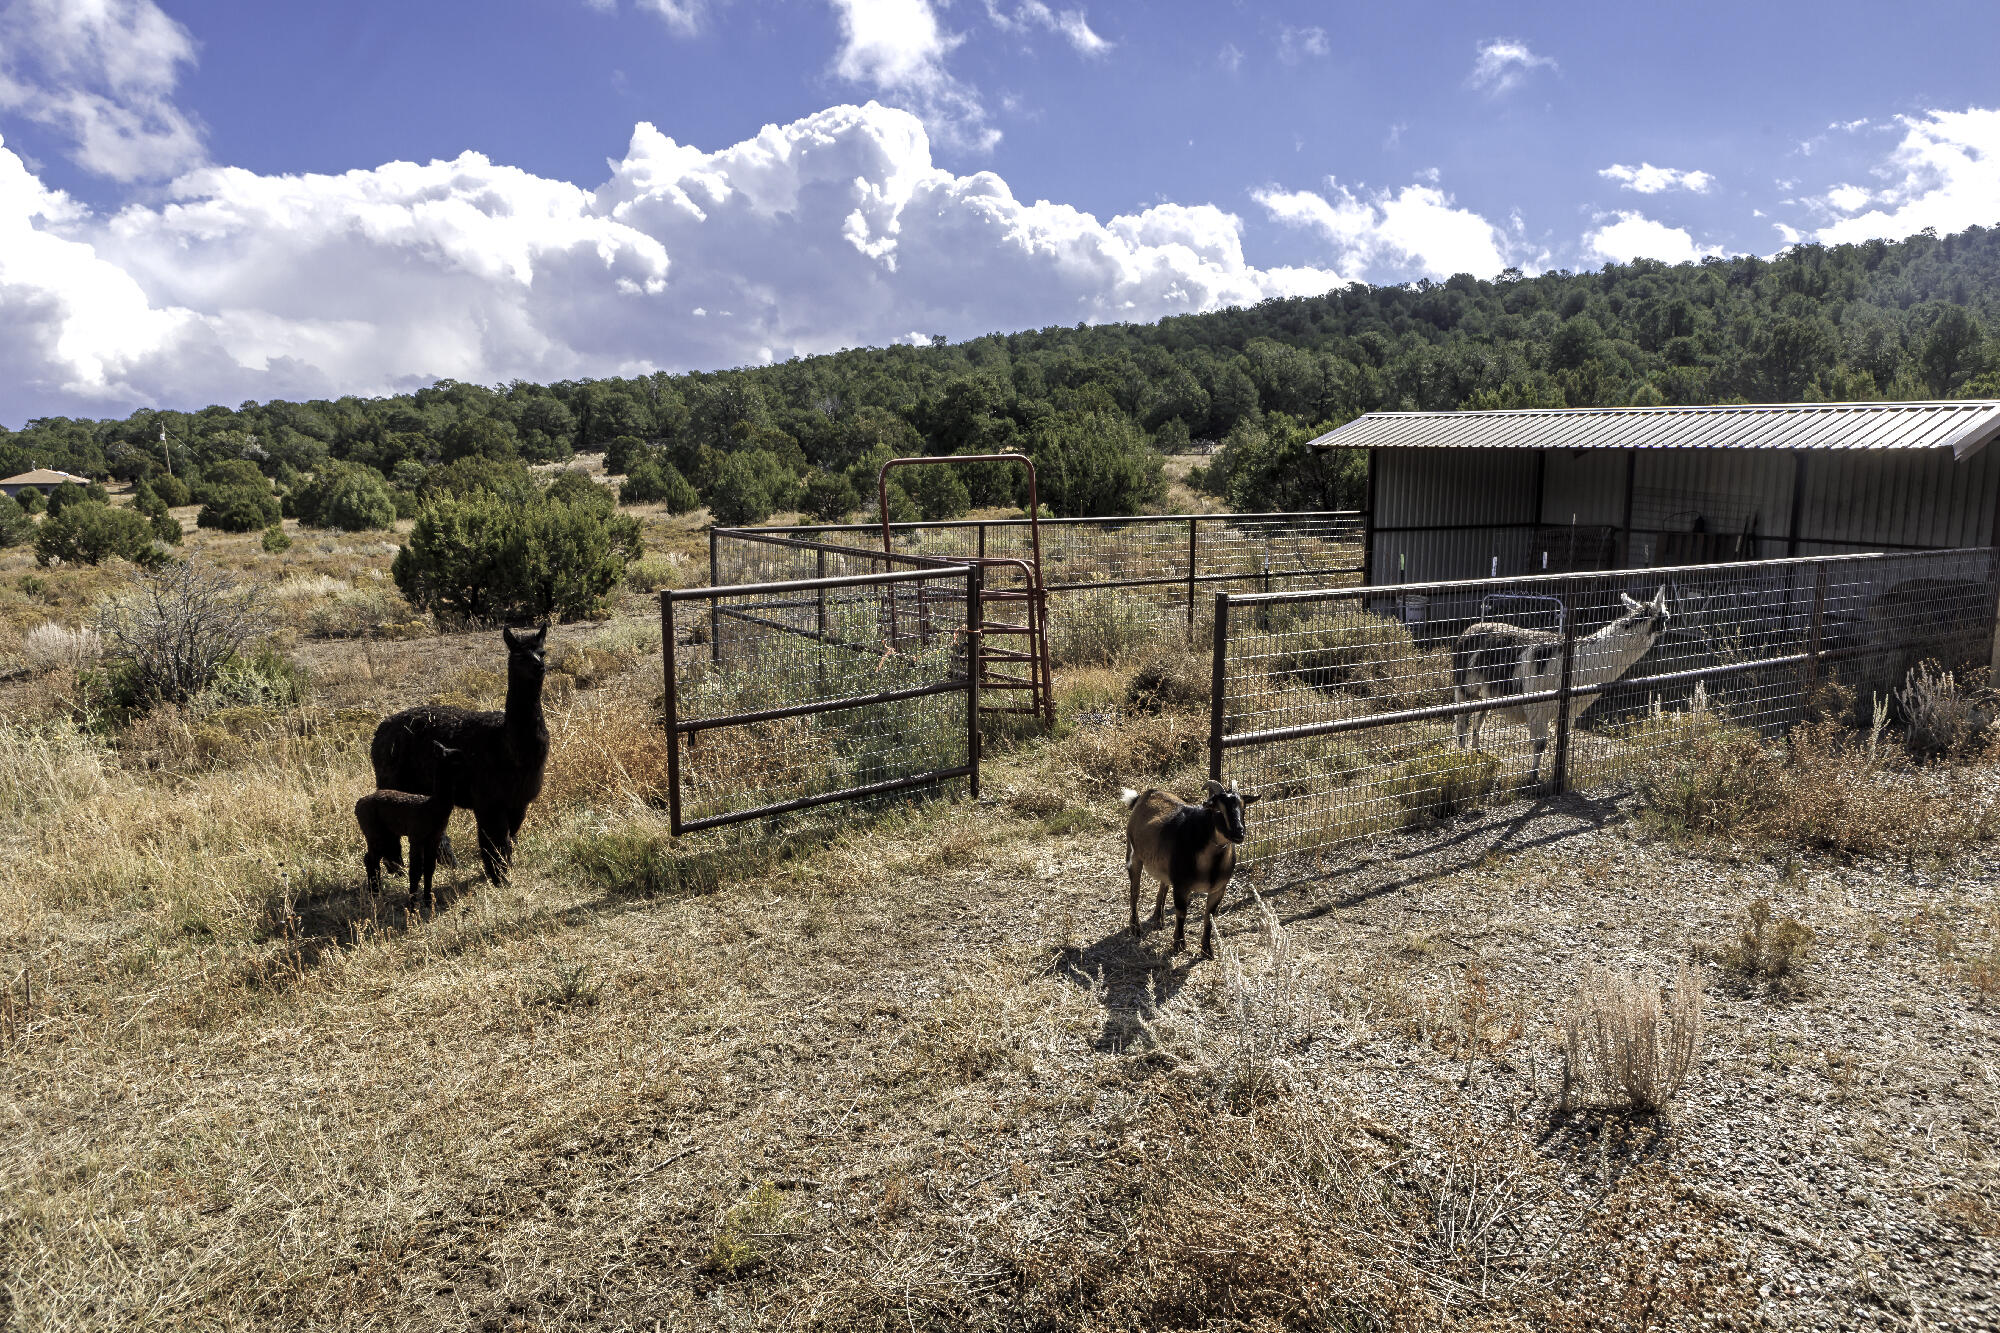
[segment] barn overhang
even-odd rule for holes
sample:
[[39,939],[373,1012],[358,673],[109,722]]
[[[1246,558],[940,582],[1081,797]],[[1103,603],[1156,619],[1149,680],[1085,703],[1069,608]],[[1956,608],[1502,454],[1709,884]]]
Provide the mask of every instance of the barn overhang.
[[1973,399],[1923,402],[1642,407],[1429,412],[1380,412],[1364,415],[1311,441],[1313,448],[1527,450],[1741,449],[1874,451],[1950,449],[1954,460],[1966,460],[2000,434],[2000,400]]

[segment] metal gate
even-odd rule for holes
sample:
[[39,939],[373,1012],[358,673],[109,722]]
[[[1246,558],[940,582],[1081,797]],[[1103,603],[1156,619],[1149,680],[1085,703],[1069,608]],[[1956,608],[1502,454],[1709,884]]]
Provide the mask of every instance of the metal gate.
[[661,594],[670,821],[674,835],[967,778],[972,795],[979,793],[979,674],[980,572],[960,565],[828,578],[667,591]]

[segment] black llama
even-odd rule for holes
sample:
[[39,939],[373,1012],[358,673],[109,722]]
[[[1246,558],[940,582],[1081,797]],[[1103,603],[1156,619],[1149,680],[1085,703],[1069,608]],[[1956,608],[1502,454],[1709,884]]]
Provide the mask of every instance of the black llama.
[[[485,875],[494,884],[506,883],[515,840],[528,806],[541,792],[550,739],[542,707],[547,623],[533,633],[502,632],[509,651],[507,700],[503,712],[477,712],[449,706],[422,706],[391,715],[378,726],[370,750],[378,788],[429,796],[444,786],[453,789],[456,804],[474,812]],[[447,838],[441,851],[448,864],[455,864]],[[439,753],[442,746],[450,752],[448,759]]]

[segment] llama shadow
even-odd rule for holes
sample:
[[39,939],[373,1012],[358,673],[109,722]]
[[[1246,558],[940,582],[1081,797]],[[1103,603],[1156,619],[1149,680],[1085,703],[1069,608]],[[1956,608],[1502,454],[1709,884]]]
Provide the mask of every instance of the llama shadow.
[[371,936],[407,932],[415,925],[453,910],[482,880],[478,875],[438,876],[434,881],[435,911],[427,915],[407,891],[407,879],[388,873],[386,866],[380,893],[373,890],[364,878],[311,880],[302,892],[272,894],[265,902],[262,925],[255,938],[263,942],[283,942],[286,962],[297,972],[309,971],[339,952],[352,949]]
[[1124,926],[1087,947],[1065,947],[1051,964],[1052,972],[1096,997],[1105,1011],[1105,1021],[1092,1046],[1099,1052],[1118,1054],[1143,1036],[1143,1024],[1180,991],[1203,961],[1195,948],[1173,956],[1159,952],[1171,938],[1172,914],[1160,930],[1148,929],[1145,938],[1136,940]]

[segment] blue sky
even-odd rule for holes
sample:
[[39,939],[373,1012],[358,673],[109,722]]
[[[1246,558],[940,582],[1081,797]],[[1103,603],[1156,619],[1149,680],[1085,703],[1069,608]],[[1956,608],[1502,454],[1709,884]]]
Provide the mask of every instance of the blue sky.
[[510,0],[322,6],[226,0],[0,0],[0,418],[395,389],[446,376],[490,382],[733,365],[900,338],[1176,313],[1367,281],[1777,250],[1785,244],[2000,224],[2000,105],[1986,66],[2000,25],[1990,4],[1864,5],[1176,5],[1000,0]]

